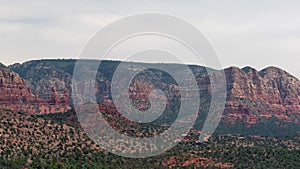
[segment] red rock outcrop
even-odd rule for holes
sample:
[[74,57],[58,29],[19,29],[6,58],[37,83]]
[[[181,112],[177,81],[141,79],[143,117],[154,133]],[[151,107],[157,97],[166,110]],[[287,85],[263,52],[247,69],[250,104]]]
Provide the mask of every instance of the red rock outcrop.
[[[231,67],[224,70],[226,75],[227,85],[227,100],[224,115],[224,119],[230,122],[234,123],[239,120],[243,120],[246,124],[251,125],[255,124],[261,119],[263,120],[275,117],[287,121],[299,123],[300,117],[300,84],[299,80],[283,70],[275,67],[271,67],[258,71],[250,67],[246,67],[242,69],[235,67]],[[111,78],[113,74],[113,70],[117,67],[118,62],[110,61],[102,62],[103,66],[97,75],[97,86],[95,86],[95,82],[85,78],[93,74],[90,69],[95,61],[86,61],[87,65],[80,68],[84,74],[79,77],[73,76],[73,70],[76,60],[37,60],[28,62],[21,64],[15,64],[8,67],[18,73],[26,80],[28,85],[33,89],[33,93],[36,93],[35,101],[40,104],[45,103],[66,105],[73,102],[87,104],[96,93],[98,103],[104,103],[105,100],[110,99],[110,94]],[[210,79],[204,67],[198,66],[190,66],[190,67],[196,78],[199,86],[201,101],[203,101],[200,112],[208,112],[209,106],[209,101],[211,92]],[[191,90],[181,88],[173,82],[161,83],[165,78],[160,72],[148,72],[147,76],[150,76],[155,86],[155,83],[166,91],[166,95],[170,105],[179,103],[180,98],[191,97],[182,95],[181,90]],[[138,104],[142,104],[140,108],[144,109],[147,102],[149,91],[153,89],[142,85],[131,85],[129,89],[130,98]],[[30,96],[23,98],[25,103],[32,99]],[[115,112],[111,105],[108,112]],[[134,69],[134,64],[130,64],[129,69]],[[27,93],[27,89],[23,89],[23,95]],[[184,77],[184,72],[180,72],[180,76]],[[72,95],[69,99],[68,95]],[[161,99],[165,102],[165,98]],[[45,110],[46,112],[51,110]]]
[[56,87],[51,87],[51,93],[50,97],[49,104],[54,105],[59,103],[59,96],[57,92]]
[[25,80],[21,78],[18,74],[6,68],[2,68],[0,71],[0,109],[5,110],[11,110],[17,112],[24,112],[30,114],[43,114],[63,112],[70,110],[70,107],[68,103],[68,92],[66,91],[64,95],[60,99],[60,97],[57,93],[55,88],[52,89],[51,95],[49,99],[45,99],[39,98],[38,92],[35,96],[29,87],[27,89]]
[[282,120],[289,122],[294,118],[294,122],[298,122],[295,119],[299,118],[300,114],[300,82],[297,78],[278,68],[271,67],[258,71],[252,68],[248,67],[241,69],[233,67],[225,69],[227,81],[227,102],[225,110],[224,118],[233,123],[238,120],[242,119],[249,125],[255,124],[259,118],[263,118],[267,119],[271,117],[276,117]]
[[60,99],[60,103],[66,106],[68,106],[70,102],[69,97],[69,93],[67,88],[66,90],[65,88],[64,93]]

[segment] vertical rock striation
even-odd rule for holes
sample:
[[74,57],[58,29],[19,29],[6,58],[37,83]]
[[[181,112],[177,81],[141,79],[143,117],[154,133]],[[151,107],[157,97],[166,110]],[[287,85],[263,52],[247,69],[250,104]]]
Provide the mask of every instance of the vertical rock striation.
[[54,86],[50,98],[40,98],[38,93],[34,94],[31,89],[26,86],[26,81],[22,78],[16,73],[6,68],[0,68],[0,109],[5,110],[11,110],[17,112],[24,112],[30,114],[43,114],[63,112],[70,110],[69,105],[65,103],[69,100],[67,92],[60,98],[56,91]]

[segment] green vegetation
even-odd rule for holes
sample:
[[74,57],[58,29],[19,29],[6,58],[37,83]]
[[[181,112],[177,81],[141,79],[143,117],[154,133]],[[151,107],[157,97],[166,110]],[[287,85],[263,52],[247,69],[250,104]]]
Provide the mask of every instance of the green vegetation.
[[[29,162],[27,156],[21,156],[8,159],[0,158],[0,167],[9,169],[20,168],[62,168],[66,169],[71,168],[169,168],[163,164],[167,160],[172,157],[177,157],[182,160],[175,161],[174,165],[179,167],[186,160],[183,155],[186,154],[194,154],[192,155],[214,160],[214,162],[227,163],[233,164],[235,168],[270,168],[275,169],[283,168],[296,169],[300,167],[300,163],[299,159],[300,155],[299,146],[298,150],[294,149],[287,149],[284,145],[275,148],[266,145],[273,144],[277,144],[284,140],[271,138],[267,138],[264,144],[260,140],[248,138],[243,139],[239,139],[233,136],[222,136],[216,137],[207,143],[201,145],[195,144],[191,142],[187,143],[182,143],[171,150],[161,155],[155,157],[142,159],[131,159],[117,156],[110,153],[104,152],[99,153],[91,150],[83,153],[79,151],[73,152],[76,154],[72,155],[67,153],[63,154],[58,157],[45,159],[45,154],[41,154],[34,156],[33,160]],[[232,142],[238,143],[237,145],[230,143]],[[212,165],[207,168],[214,168]],[[191,166],[184,168],[190,168]]]
[[[198,132],[194,130],[180,143],[170,150],[160,155],[154,157],[142,159],[134,159],[126,158],[114,155],[101,149],[85,136],[81,130],[65,124],[61,121],[53,121],[48,119],[55,116],[55,119],[63,119],[56,115],[43,116],[46,120],[34,116],[30,116],[20,113],[4,112],[0,114],[0,168],[6,169],[33,168],[61,168],[65,169],[78,168],[163,168],[176,167],[187,168],[200,167],[211,168],[217,168],[221,165],[237,168],[300,168],[300,141],[299,137],[291,138],[253,136],[231,135],[213,135],[207,142],[198,144],[194,142],[198,137]],[[185,166],[188,161],[189,165]],[[68,115],[64,115],[66,119]]]
[[221,134],[235,134],[250,135],[271,136],[292,137],[296,137],[300,135],[300,124],[282,121],[275,117],[272,117],[268,119],[262,119],[258,120],[257,124],[252,126],[247,126],[243,121],[239,121],[234,124],[230,124],[222,120],[219,125],[216,131],[216,133]]

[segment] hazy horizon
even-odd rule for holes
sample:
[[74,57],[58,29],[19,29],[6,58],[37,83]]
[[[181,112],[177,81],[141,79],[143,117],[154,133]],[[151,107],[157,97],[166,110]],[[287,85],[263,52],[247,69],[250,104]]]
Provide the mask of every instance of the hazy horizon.
[[[261,69],[258,69],[250,65],[246,65],[241,67],[236,65],[232,65],[230,66],[224,67],[224,69],[232,67],[237,67],[241,69],[245,68],[246,67],[250,67],[256,69],[257,71],[261,71],[266,68],[271,67],[276,67],[285,71],[290,74],[299,79],[300,78],[291,73],[286,70],[285,69],[278,66],[270,65],[265,67]],[[10,66],[16,64],[21,64],[32,61],[41,60],[76,60],[79,58],[48,58],[44,59],[42,58],[40,59],[35,59],[22,62],[16,62],[8,65],[4,64],[5,65],[6,66]],[[134,61],[129,61],[127,62],[140,63],[146,63],[161,64],[157,62],[152,62]],[[205,65],[189,63],[183,63],[187,65],[205,66]],[[123,60],[111,59],[113,60],[106,59],[108,60],[101,60],[104,61],[121,61]],[[181,63],[176,63],[170,62],[167,64],[183,64]],[[82,59],[85,60],[98,60],[96,59]],[[214,67],[206,67],[208,68],[215,69]],[[3,65],[3,63],[0,60],[0,64],[1,62]]]
[[[224,68],[234,66],[242,68],[246,66],[250,66],[258,70],[271,66],[278,67],[285,70],[296,77],[300,78],[300,67],[298,64],[300,49],[298,45],[300,42],[300,9],[299,11],[300,2],[291,0],[283,2],[275,0],[253,1],[249,2],[233,0],[225,1],[204,2],[192,1],[188,3],[179,1],[144,1],[130,0],[126,2],[122,1],[115,1],[103,2],[91,0],[85,1],[74,0],[54,3],[43,1],[28,2],[18,1],[6,1],[1,3],[0,10],[0,50],[1,62],[6,65],[10,65],[14,63],[20,63],[31,60],[44,59],[67,59],[72,58],[77,59],[82,48],[89,39],[94,33],[113,21],[120,19],[126,16],[138,13],[151,12],[164,13],[182,18],[192,24],[205,34],[216,50]],[[183,58],[184,63],[192,64],[191,60]],[[120,52],[114,59],[118,60],[123,57]]]

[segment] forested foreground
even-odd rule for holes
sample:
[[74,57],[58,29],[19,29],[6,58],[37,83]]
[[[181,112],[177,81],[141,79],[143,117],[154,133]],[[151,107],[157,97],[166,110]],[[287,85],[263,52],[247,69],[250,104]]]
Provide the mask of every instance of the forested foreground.
[[[48,118],[44,118],[32,116],[21,113],[15,113],[7,111],[0,114],[0,169],[47,168],[61,168],[65,169],[72,168],[123,168],[127,169],[136,168],[226,168],[290,168],[300,169],[300,137],[248,136],[227,134],[225,135],[213,135],[206,143],[197,143],[199,131],[193,129],[179,144],[170,150],[160,155],[149,158],[141,159],[134,159],[126,158],[111,154],[98,146],[91,140],[86,135],[71,119],[66,125],[66,120],[60,121],[54,121]],[[135,127],[138,133],[142,132],[143,128]],[[55,116],[56,120],[64,117]]]
[[[92,153],[90,157],[84,155],[79,153],[73,156],[63,155],[58,158],[50,159],[45,159],[43,155],[36,155],[33,160],[29,162],[26,157],[21,157],[9,159],[3,159],[1,156],[0,163],[1,168],[13,169],[26,168],[62,168],[66,169],[70,168],[97,168],[101,169],[106,168],[170,168],[168,167],[177,168],[179,167],[184,168],[193,168],[197,165],[197,168],[220,168],[223,161],[223,167],[234,168],[293,168],[297,169],[300,168],[299,156],[300,152],[296,151],[280,150],[272,148],[261,148],[255,147],[251,148],[221,147],[215,147],[212,153],[208,147],[197,148],[195,147],[192,149],[199,152],[191,152],[184,149],[191,149],[190,145],[181,145],[171,151],[156,157],[145,159],[130,159],[114,156],[116,155],[97,153]],[[201,156],[203,159],[199,166],[197,163],[191,163],[191,165],[183,166],[191,159],[181,154],[185,154],[190,153],[195,154],[192,156]],[[172,162],[171,157],[177,157],[175,161]],[[205,157],[209,159],[206,162]],[[214,161],[210,160],[214,158]]]
[[6,169],[35,168],[60,168],[65,169],[80,168],[97,168],[101,169],[106,168],[169,168],[253,168],[264,168],[281,169],[283,168],[296,169],[300,168],[300,156],[299,143],[291,143],[294,141],[283,140],[276,138],[270,138],[256,139],[247,137],[243,138],[235,136],[214,136],[212,140],[205,144],[198,144],[191,142],[181,143],[174,148],[161,155],[149,158],[141,159],[131,159],[117,156],[103,151],[87,150],[83,152],[78,149],[74,149],[72,153],[66,152],[58,156],[54,155],[49,157],[49,154],[43,153],[33,155],[31,150],[25,151],[18,155],[17,154],[9,159],[1,157],[0,162],[0,168]]

